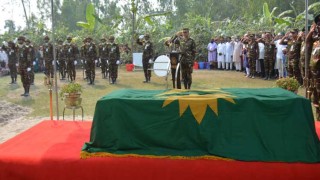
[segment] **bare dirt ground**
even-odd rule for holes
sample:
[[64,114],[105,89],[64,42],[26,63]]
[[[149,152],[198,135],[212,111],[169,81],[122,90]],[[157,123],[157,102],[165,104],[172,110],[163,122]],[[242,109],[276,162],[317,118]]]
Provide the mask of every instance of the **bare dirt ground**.
[[[14,104],[13,104],[6,101],[0,100],[0,144],[15,136],[28,129],[32,127],[40,122],[44,120],[48,120],[51,118],[49,117],[27,117],[29,113],[30,113],[34,110]],[[68,116],[64,118],[67,120],[72,120],[73,117]],[[92,120],[92,117],[84,117],[84,120]],[[81,117],[77,115],[75,119],[81,119]],[[59,118],[62,120],[62,117]]]

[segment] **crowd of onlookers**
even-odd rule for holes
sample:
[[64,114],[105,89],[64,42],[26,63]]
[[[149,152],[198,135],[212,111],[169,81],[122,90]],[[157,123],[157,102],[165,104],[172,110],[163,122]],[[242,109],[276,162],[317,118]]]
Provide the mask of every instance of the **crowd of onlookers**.
[[[244,72],[246,77],[251,78],[260,77],[266,79],[274,79],[288,76],[287,75],[287,56],[287,42],[280,43],[282,38],[289,34],[279,33],[275,35],[270,32],[262,32],[257,34],[248,33],[241,37],[236,36],[228,37],[220,37],[212,38],[210,42],[207,47],[208,53],[208,62],[210,62],[210,69],[227,70],[234,70]],[[250,59],[255,66],[250,68],[249,64],[248,53],[248,45],[253,46],[252,51],[255,51],[254,59]],[[269,62],[265,61],[265,57],[271,57],[271,63]],[[267,46],[271,46],[271,50],[267,49],[266,51]],[[302,36],[304,32],[300,32],[300,36]],[[249,44],[250,41],[255,42]],[[271,64],[271,68],[269,65]]]

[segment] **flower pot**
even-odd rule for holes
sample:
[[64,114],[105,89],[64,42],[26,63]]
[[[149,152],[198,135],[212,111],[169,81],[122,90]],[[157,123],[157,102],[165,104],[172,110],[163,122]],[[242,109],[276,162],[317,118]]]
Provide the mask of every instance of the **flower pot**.
[[199,69],[199,66],[197,62],[194,62],[193,69]]
[[134,65],[132,64],[126,64],[126,70],[129,71],[133,71]]
[[64,100],[65,106],[67,107],[80,106],[82,101],[82,98],[78,97],[77,98],[73,97],[65,97]]
[[82,95],[79,93],[64,93],[64,102],[66,107],[79,106],[81,105],[82,99],[80,96]]

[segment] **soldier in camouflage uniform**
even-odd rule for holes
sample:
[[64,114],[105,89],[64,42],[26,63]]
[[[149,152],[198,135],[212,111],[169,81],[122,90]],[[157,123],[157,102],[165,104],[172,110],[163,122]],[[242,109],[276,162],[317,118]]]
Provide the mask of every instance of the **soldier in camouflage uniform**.
[[59,72],[61,76],[60,80],[64,80],[66,76],[66,63],[64,49],[63,42],[60,38],[60,40],[58,40],[58,44],[56,48],[57,62],[58,60],[59,68]]
[[18,53],[19,71],[21,78],[22,83],[24,88],[24,93],[20,95],[25,97],[29,96],[29,93],[31,80],[30,76],[31,72],[31,68],[32,62],[30,58],[30,49],[25,46],[24,41],[25,43],[25,38],[22,36],[21,35],[18,39],[17,51]]
[[34,85],[34,68],[35,60],[34,62],[35,58],[35,50],[29,39],[26,39],[25,42],[26,49],[27,47],[29,51],[28,56],[28,60],[32,62],[31,64],[30,79],[31,82],[29,83],[32,85]]
[[307,59],[306,58],[307,62],[310,62],[310,68],[312,77],[311,82],[311,86],[308,88],[310,92],[311,93],[309,97],[313,94],[313,103],[316,108],[317,115],[317,119],[319,120],[320,112],[319,106],[320,88],[320,14],[315,17],[314,23],[315,22],[312,26],[310,30],[310,31],[306,37],[306,49],[307,51],[311,51],[311,57]]
[[17,49],[15,45],[12,41],[9,41],[8,44],[7,55],[8,53],[8,65],[10,72],[11,80],[12,80],[10,84],[16,84],[17,74],[17,70],[18,56]]
[[[303,34],[301,38],[302,40],[301,48],[300,53],[300,70],[303,81],[303,86],[307,88],[308,87],[310,83],[311,75],[310,69],[308,66],[307,70],[307,74],[305,71],[306,55],[305,57],[306,47],[305,32],[305,28],[303,28],[302,31]],[[308,52],[308,57],[310,58],[311,53],[311,49],[310,49],[306,52]],[[310,62],[309,60],[307,64],[309,65],[309,61]],[[309,28],[308,30],[310,30]]]
[[250,34],[249,37],[247,49],[247,56],[249,65],[250,73],[249,77],[253,78],[253,79],[255,78],[256,66],[256,60],[258,59],[259,55],[259,48],[258,44],[255,39],[254,34]]
[[114,36],[110,36],[109,38],[110,44],[108,47],[109,56],[108,61],[109,59],[109,69],[111,81],[111,84],[115,84],[116,80],[118,76],[118,64],[120,60],[120,53],[119,46],[113,41],[115,40]]
[[264,43],[264,60],[265,76],[264,80],[269,80],[271,77],[272,70],[274,69],[275,57],[275,45],[272,39],[271,33],[266,31],[265,38],[261,39],[261,42]]
[[143,55],[142,59],[144,74],[145,78],[145,82],[144,80],[143,83],[147,83],[150,82],[151,78],[151,69],[150,71],[151,65],[149,61],[153,58],[153,44],[150,40],[150,38],[149,34],[145,34],[143,38],[141,38],[137,39],[137,44],[138,44],[144,47],[143,51]]
[[43,45],[43,60],[44,58],[46,72],[45,73],[48,78],[52,78],[54,77],[53,62],[53,45],[49,42],[50,38],[47,36],[45,36],[44,39],[45,43]]
[[83,74],[84,79],[87,79],[88,81],[87,69],[86,59],[85,54],[86,43],[87,39],[86,41],[87,38],[84,38],[83,40],[83,44],[80,48],[80,56],[82,60],[80,61],[82,62]]
[[67,38],[67,42],[64,45],[64,52],[67,65],[66,69],[71,82],[75,81],[76,77],[76,75],[75,62],[79,53],[78,50],[77,46],[73,43],[70,41],[72,41],[72,37],[68,36]]
[[192,84],[192,76],[194,60],[195,59],[196,47],[195,41],[189,36],[189,29],[187,28],[183,28],[183,37],[178,43],[180,44],[181,58],[180,62],[181,66],[182,80],[183,80],[185,89],[190,89]]
[[108,49],[108,44],[106,42],[106,38],[102,37],[104,38],[101,38],[101,42],[98,47],[99,51],[99,57],[101,64],[100,63],[102,74],[102,78],[104,78],[104,79],[108,77],[108,58],[109,54]]
[[[285,45],[287,44],[288,54],[288,75],[289,77],[293,77],[298,80],[301,85],[303,84],[303,83],[300,70],[300,62],[299,64],[300,56],[300,52],[302,40],[301,37],[302,36],[301,32],[298,36],[298,29],[292,29],[290,32],[286,33],[286,35],[280,40],[280,44]],[[288,40],[286,43],[285,40]]]
[[84,49],[84,55],[86,59],[86,63],[87,69],[86,68],[88,79],[89,79],[89,83],[88,84],[92,85],[94,84],[95,76],[95,62],[97,58],[97,51],[96,46],[92,41],[92,39],[93,38],[89,37],[87,38],[87,42]]

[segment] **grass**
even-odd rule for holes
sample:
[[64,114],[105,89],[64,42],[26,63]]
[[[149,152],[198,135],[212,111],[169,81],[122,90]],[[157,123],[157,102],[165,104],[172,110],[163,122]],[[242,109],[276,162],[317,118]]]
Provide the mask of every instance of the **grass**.
[[[76,82],[81,83],[83,87],[82,98],[82,105],[84,109],[85,116],[93,117],[96,102],[102,97],[113,91],[124,88],[141,89],[146,89],[150,90],[155,89],[166,89],[166,83],[165,79],[161,77],[157,77],[153,74],[151,78],[151,83],[141,83],[144,79],[143,71],[138,71],[130,72],[126,71],[125,66],[121,66],[119,69],[119,76],[116,85],[110,85],[107,79],[101,79],[101,72],[100,68],[96,68],[96,77],[95,86],[87,85],[87,82],[83,78],[83,74],[82,69],[78,69]],[[31,96],[26,98],[19,95],[23,93],[22,84],[20,80],[20,76],[18,76],[18,83],[15,85],[8,84],[11,80],[9,76],[0,77],[0,98],[7,101],[33,109],[32,113],[28,116],[33,117],[50,117],[49,104],[49,90],[43,83],[44,73],[35,73],[35,85],[31,86],[30,91]],[[215,70],[211,71],[207,70],[195,70],[193,74],[193,80],[192,89],[232,88],[270,88],[275,87],[275,80],[267,81],[258,78],[252,79],[244,77],[244,73],[233,71],[221,71]],[[64,103],[59,97],[58,102],[60,119],[62,119],[62,114]],[[54,117],[56,114],[56,109],[55,92],[53,92],[53,103]],[[67,82],[58,80],[58,88]],[[299,95],[303,95],[306,90],[301,88],[299,91]],[[169,78],[168,83],[170,88],[172,88],[172,83]],[[71,115],[71,111],[69,114],[65,115]]]

